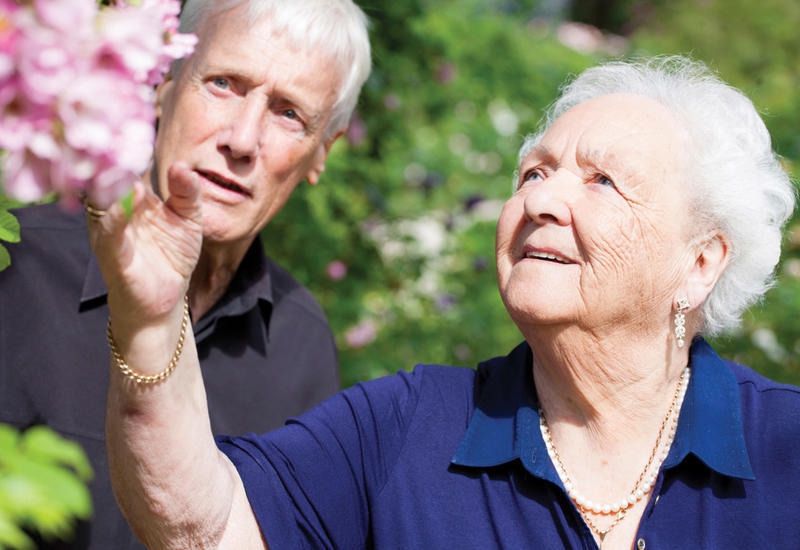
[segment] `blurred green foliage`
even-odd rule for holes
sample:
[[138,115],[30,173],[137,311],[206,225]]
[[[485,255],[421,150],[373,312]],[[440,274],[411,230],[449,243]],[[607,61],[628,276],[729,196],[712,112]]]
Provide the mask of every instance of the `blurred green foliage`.
[[24,550],[32,550],[36,547],[27,532],[34,529],[44,540],[68,540],[72,532],[74,519],[88,519],[92,512],[92,503],[86,484],[92,477],[92,470],[81,447],[76,443],[62,438],[47,427],[37,426],[20,433],[9,425],[0,424],[0,548],[10,548]]
[[[800,87],[800,45],[796,32],[800,25],[800,3],[793,0],[671,0],[658,2],[631,35],[631,54],[691,53],[717,70],[724,79],[746,93],[759,109],[773,137],[775,150],[785,159],[787,168],[796,178],[800,148],[800,103],[797,98]],[[712,343],[723,356],[750,365],[769,377],[800,385],[800,274],[800,224],[796,213],[787,233],[777,286],[767,294],[763,303],[751,309],[745,317],[742,329],[735,334],[715,339]]]
[[[323,180],[316,188],[300,187],[283,212],[265,230],[266,249],[309,286],[322,303],[337,334],[345,384],[413,367],[419,361],[469,365],[509,350],[521,339],[497,295],[494,262],[494,228],[500,205],[510,193],[518,148],[524,135],[534,129],[543,107],[553,99],[563,78],[592,64],[597,59],[574,51],[556,41],[553,23],[519,17],[519,10],[502,10],[482,2],[406,2],[378,6],[362,3],[373,23],[374,71],[362,95],[358,115],[346,138],[333,148]],[[335,281],[326,275],[326,267],[336,260],[347,265],[347,276]],[[364,344],[372,329],[378,331],[374,340]]]
[[788,0],[761,0],[757,3],[747,0],[674,0],[667,2],[631,35],[631,53],[671,53],[690,52],[716,69],[725,80],[744,91],[760,109],[773,136],[777,151],[783,156],[793,160],[800,158],[800,104],[797,99],[800,88],[800,45],[797,34],[800,23],[800,2]]
[[8,250],[3,244],[3,242],[10,243],[14,243],[19,242],[20,236],[20,228],[19,223],[14,215],[8,210],[17,204],[15,202],[7,198],[0,193],[0,271],[6,268],[11,264],[11,259]]

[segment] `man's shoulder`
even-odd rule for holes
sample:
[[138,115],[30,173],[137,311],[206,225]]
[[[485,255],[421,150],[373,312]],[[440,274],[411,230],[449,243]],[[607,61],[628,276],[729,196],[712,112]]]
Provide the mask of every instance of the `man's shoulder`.
[[308,288],[294,278],[287,270],[266,254],[265,260],[270,279],[271,288],[274,308],[295,307],[305,311],[306,313],[327,323],[324,310]]
[[18,219],[20,226],[20,241],[9,247],[13,265],[15,254],[21,257],[27,254],[45,255],[50,259],[55,260],[62,256],[80,256],[83,262],[90,254],[90,250],[86,225],[85,217],[82,211],[73,212],[65,210],[59,205],[55,203],[34,205],[12,210],[12,214]]
[[81,212],[74,213],[65,211],[57,204],[43,204],[14,209],[12,212],[20,223],[20,242],[7,245],[11,259],[11,265],[0,273],[4,285],[11,285],[14,280],[19,287],[32,287],[45,284],[55,284],[61,287],[68,281],[72,284],[81,284],[86,273],[86,267],[91,255],[84,218]]
[[82,210],[71,211],[66,210],[56,203],[34,205],[13,209],[12,212],[18,220],[23,231],[57,230],[62,231],[69,230],[86,231],[85,215]]

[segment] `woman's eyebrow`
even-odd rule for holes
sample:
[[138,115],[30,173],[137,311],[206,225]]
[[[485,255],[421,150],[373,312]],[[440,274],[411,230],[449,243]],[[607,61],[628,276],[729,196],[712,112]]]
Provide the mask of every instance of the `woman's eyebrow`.
[[539,143],[532,147],[525,156],[521,164],[523,165],[531,158],[535,158],[541,162],[545,162],[549,164],[552,164],[556,162],[556,157],[551,149],[546,144]]
[[579,158],[583,163],[588,164],[600,170],[612,170],[618,174],[627,175],[634,175],[638,173],[635,162],[625,162],[618,153],[611,149],[592,148],[580,152]]

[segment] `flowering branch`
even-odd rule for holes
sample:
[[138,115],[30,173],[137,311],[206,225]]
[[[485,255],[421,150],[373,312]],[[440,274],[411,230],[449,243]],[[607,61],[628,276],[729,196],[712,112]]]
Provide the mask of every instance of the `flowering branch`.
[[154,85],[160,82],[172,61],[190,54],[194,49],[196,36],[178,33],[179,0],[116,1],[112,6],[98,6],[95,0],[0,0],[0,148],[5,150],[2,165],[5,192],[11,197],[24,202],[38,201],[53,192],[66,207],[76,205],[80,196],[87,196],[97,207],[106,208],[127,193],[149,164],[155,135]]
[[[103,209],[127,193],[149,164],[155,135],[154,86],[160,82],[172,61],[192,53],[197,37],[178,33],[179,0],[116,1],[112,6],[98,6],[95,0],[0,0],[0,145],[4,193],[19,201],[32,203],[54,193],[65,207],[74,206],[83,195]],[[93,473],[82,449],[41,425],[19,435],[13,427],[0,424],[0,547],[34,548],[29,532],[37,531],[45,538],[69,539],[76,519],[88,519],[92,512],[91,497],[85,484]],[[8,209],[13,204],[0,193],[0,271],[9,266],[11,258],[2,242],[19,242],[20,225]]]

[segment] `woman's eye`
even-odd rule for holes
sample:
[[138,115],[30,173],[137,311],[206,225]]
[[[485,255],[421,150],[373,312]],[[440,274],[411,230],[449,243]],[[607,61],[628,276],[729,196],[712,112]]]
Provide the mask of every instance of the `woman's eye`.
[[544,179],[542,171],[538,168],[534,168],[526,171],[521,176],[518,184],[518,188],[522,187],[526,184],[535,182],[540,181]]
[[606,176],[602,174],[599,174],[595,176],[594,181],[599,184],[602,185],[606,186],[615,187],[614,183],[611,179]]

